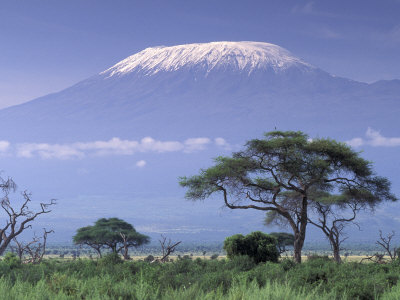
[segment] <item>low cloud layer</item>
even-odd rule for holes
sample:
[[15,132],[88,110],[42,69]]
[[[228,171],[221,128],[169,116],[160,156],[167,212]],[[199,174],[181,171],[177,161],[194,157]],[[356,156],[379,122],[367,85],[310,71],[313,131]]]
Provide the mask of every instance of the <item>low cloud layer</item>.
[[[107,141],[81,142],[65,144],[35,143],[23,143],[15,145],[11,145],[8,141],[0,141],[0,154],[9,154],[24,158],[28,158],[39,157],[43,159],[74,159],[89,156],[122,155],[132,155],[136,153],[147,153],[151,152],[155,153],[176,152],[180,152],[189,153],[206,150],[208,146],[213,145],[225,149],[229,149],[229,144],[222,138],[216,138],[213,142],[210,138],[204,137],[186,139],[185,141],[166,141],[156,140],[150,137],[146,137],[140,140],[125,140],[115,137]],[[139,163],[143,167],[143,163]]]
[[[9,142],[4,140],[0,140],[0,155],[15,156],[23,158],[31,158],[38,157],[44,159],[78,159],[90,156],[125,155],[133,155],[137,153],[157,153],[176,152],[191,153],[199,151],[203,151],[212,146],[221,148],[226,151],[232,150],[232,145],[227,142],[224,138],[220,137],[212,139],[206,137],[190,138],[183,141],[166,141],[156,140],[151,137],[146,137],[140,140],[125,140],[115,137],[105,141],[81,142],[62,144],[38,143],[22,143],[13,145]],[[385,137],[378,131],[368,127],[364,137],[357,137],[345,142],[352,147],[370,146],[377,147],[391,147],[400,146],[400,137]],[[147,162],[139,161],[137,167],[144,167]]]
[[365,138],[357,137],[352,139],[348,141],[346,141],[347,144],[353,147],[358,147],[368,145],[368,146],[379,147],[391,147],[400,146],[400,137],[387,137],[383,136],[380,132],[375,130],[371,128],[368,128],[365,135]]

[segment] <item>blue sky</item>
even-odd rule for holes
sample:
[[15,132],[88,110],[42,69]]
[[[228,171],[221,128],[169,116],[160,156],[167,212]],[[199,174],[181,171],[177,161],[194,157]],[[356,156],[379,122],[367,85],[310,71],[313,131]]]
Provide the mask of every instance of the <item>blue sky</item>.
[[147,47],[224,40],[250,40],[274,43],[286,48],[296,55],[317,66],[336,75],[362,81],[371,82],[382,79],[400,78],[400,0],[362,1],[357,0],[347,1],[224,1],[133,1],[67,0],[63,1],[47,0],[11,1],[0,0],[0,108],[23,102],[48,93],[58,91],[107,68],[124,58]]

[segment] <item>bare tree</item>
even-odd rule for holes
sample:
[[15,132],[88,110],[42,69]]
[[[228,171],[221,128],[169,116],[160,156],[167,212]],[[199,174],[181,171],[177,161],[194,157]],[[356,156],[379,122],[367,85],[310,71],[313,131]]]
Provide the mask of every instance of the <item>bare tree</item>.
[[43,231],[44,229],[43,237],[41,238],[34,237],[34,242],[30,243],[29,243],[25,246],[26,252],[29,256],[29,259],[26,261],[30,263],[36,264],[41,262],[46,252],[47,236],[50,233],[54,233],[54,231],[53,230],[47,231],[44,227]]
[[161,235],[161,240],[159,240],[162,250],[162,257],[160,260],[161,262],[165,262],[168,260],[168,256],[174,252],[176,247],[181,243],[181,241],[174,243],[173,244],[170,238],[167,243],[167,239],[165,236]]
[[[355,202],[350,202],[339,205],[323,204],[319,202],[314,202],[312,206],[318,217],[318,220],[314,220],[309,217],[308,219],[309,223],[321,229],[329,241],[333,252],[334,259],[337,263],[341,263],[340,251],[344,249],[341,248],[342,243],[348,238],[344,234],[344,230],[346,225],[350,223],[359,226],[354,221],[358,212],[362,209],[362,204]],[[348,216],[344,216],[344,211],[349,211]]]
[[31,201],[31,194],[25,191],[22,193],[23,201],[21,206],[17,208],[13,207],[9,198],[9,193],[16,190],[16,185],[12,179],[5,180],[0,177],[0,188],[3,191],[4,195],[0,202],[1,207],[7,216],[5,225],[0,229],[0,256],[4,253],[5,249],[9,246],[10,242],[26,229],[31,227],[30,223],[36,219],[40,215],[49,213],[52,211],[48,208],[56,204],[55,200],[53,199],[48,203],[40,203],[40,210],[38,211],[31,210],[28,205]]
[[13,238],[14,245],[9,246],[14,253],[14,250],[17,254],[20,260],[22,261],[24,255],[27,251],[27,247],[28,247],[33,244],[38,242],[39,240],[40,239],[35,236],[34,236],[33,240],[26,244],[17,240],[17,238]]
[[374,255],[365,257],[360,260],[360,265],[365,260],[380,264],[386,264],[386,262],[384,260],[384,254],[376,253]]
[[395,235],[395,232],[393,231],[385,237],[383,235],[381,230],[379,230],[380,240],[376,241],[376,243],[382,247],[390,258],[392,262],[394,260],[398,257],[398,248],[395,247],[391,248],[392,247],[391,244],[392,240]]

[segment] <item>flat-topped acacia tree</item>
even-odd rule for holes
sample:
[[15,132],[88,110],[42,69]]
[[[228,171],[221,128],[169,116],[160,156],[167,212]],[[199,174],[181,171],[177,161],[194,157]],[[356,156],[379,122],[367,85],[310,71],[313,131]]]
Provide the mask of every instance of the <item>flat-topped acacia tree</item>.
[[101,258],[101,248],[109,248],[114,253],[121,252],[125,260],[129,258],[128,251],[130,247],[137,247],[150,242],[150,238],[147,236],[137,232],[133,226],[123,220],[116,218],[102,218],[97,220],[93,226],[87,226],[78,229],[76,234],[73,238],[74,244],[86,245],[95,249]]
[[[199,175],[180,178],[180,184],[188,189],[185,198],[193,200],[201,200],[209,197],[214,194],[220,194],[228,208],[235,209],[254,209],[269,212],[276,214],[285,220],[293,231],[294,237],[294,257],[296,262],[301,263],[301,253],[306,235],[309,205],[313,202],[312,195],[315,190],[326,191],[333,195],[340,195],[344,193],[353,193],[360,201],[364,199],[372,203],[378,203],[384,200],[397,200],[390,192],[390,183],[386,178],[375,176],[370,162],[362,158],[346,144],[325,138],[309,139],[307,135],[301,132],[285,131],[273,131],[265,134],[265,139],[254,139],[247,142],[244,150],[235,153],[230,157],[219,157],[215,159],[215,165],[207,169],[201,170]],[[302,197],[290,197],[293,193]]]

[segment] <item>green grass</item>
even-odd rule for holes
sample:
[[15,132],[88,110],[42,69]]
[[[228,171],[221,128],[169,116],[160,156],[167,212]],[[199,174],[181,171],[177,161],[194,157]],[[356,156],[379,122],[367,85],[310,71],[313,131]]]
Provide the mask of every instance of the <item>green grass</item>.
[[71,261],[46,260],[38,265],[23,265],[12,259],[0,262],[0,299],[147,299],[188,299],[192,300],[205,299],[237,300],[242,299],[305,299],[313,300],[336,299],[340,300],[351,299],[367,300],[372,299],[387,300],[400,299],[400,285],[397,284],[400,276],[400,262],[383,265],[373,264],[345,263],[338,265],[328,259],[314,259],[296,266],[291,260],[284,260],[279,263],[268,263],[256,265],[248,257],[238,257],[231,260],[222,260],[184,259],[164,264],[151,264],[141,261],[123,262],[108,258],[97,261],[86,259]]
[[285,284],[273,283],[268,282],[264,287],[260,288],[255,281],[251,282],[235,280],[230,288],[225,292],[220,288],[210,292],[204,292],[195,285],[191,287],[176,289],[169,288],[162,292],[158,290],[144,281],[133,283],[126,280],[116,283],[110,284],[110,278],[105,277],[80,281],[73,278],[64,277],[58,274],[49,281],[41,280],[32,285],[27,282],[23,282],[18,280],[14,283],[4,279],[0,279],[0,291],[1,299],[19,300],[20,299],[112,299],[154,299],[179,300],[216,299],[226,300],[253,299],[280,299],[285,300],[289,299],[296,300],[338,299],[334,293],[327,294],[314,291],[308,292],[304,290],[297,290],[292,288],[289,283]]

